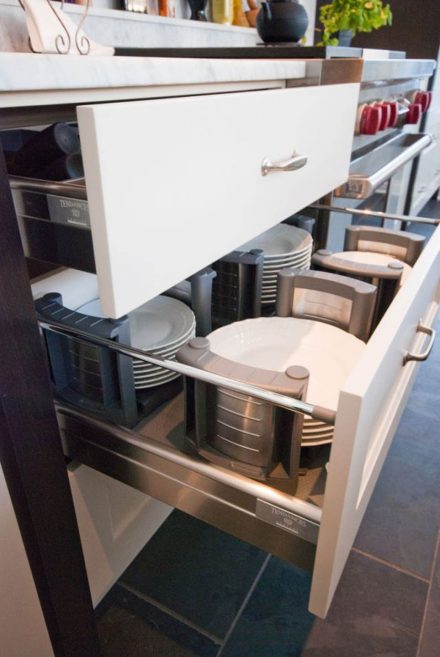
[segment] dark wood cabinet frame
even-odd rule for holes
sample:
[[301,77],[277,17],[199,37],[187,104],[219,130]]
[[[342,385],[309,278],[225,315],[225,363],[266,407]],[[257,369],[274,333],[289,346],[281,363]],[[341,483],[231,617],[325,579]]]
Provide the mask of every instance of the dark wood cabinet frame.
[[[101,653],[80,539],[52,397],[50,383],[42,348],[30,287],[25,258],[22,247],[2,149],[0,148],[0,448],[0,459],[32,572],[45,621],[56,657],[98,657]],[[20,619],[17,619],[17,632],[20,632]]]

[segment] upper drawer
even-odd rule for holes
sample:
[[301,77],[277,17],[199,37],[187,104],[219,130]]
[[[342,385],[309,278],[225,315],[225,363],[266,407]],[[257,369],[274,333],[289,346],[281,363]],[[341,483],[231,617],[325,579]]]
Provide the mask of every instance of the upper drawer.
[[[79,107],[78,116],[86,175],[94,253],[103,309],[110,317],[119,317],[235,248],[338,186],[347,179],[359,86],[355,84],[338,85],[130,102]],[[262,162],[266,158],[275,163],[289,159],[295,152],[308,159],[301,169],[262,174]]]

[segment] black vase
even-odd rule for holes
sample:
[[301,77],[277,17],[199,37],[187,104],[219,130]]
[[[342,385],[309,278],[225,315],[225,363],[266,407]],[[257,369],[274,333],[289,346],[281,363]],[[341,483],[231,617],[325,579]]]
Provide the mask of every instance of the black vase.
[[258,14],[256,27],[260,36],[265,43],[298,42],[304,35],[308,26],[308,16],[303,6],[298,3],[297,0],[274,0],[271,2],[262,2],[260,11]]
[[200,21],[208,21],[205,13],[207,2],[207,0],[188,0],[188,3],[191,9],[191,14],[190,19]]

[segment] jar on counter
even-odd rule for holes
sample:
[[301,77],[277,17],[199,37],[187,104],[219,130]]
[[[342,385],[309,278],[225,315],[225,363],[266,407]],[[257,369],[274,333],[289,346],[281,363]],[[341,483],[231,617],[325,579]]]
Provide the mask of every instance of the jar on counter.
[[233,0],[211,0],[211,17],[213,22],[228,25],[232,25],[234,13],[233,6]]
[[175,0],[158,0],[159,15],[167,17],[176,17],[176,9]]

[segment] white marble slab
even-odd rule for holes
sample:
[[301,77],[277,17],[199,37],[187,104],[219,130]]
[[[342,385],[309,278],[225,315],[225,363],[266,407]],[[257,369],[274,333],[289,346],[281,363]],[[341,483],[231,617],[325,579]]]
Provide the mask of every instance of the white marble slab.
[[6,92],[19,92],[84,89],[138,87],[234,82],[298,79],[305,77],[305,62],[296,60],[224,60],[159,58],[75,56],[29,54],[25,53],[0,53],[0,94]]

